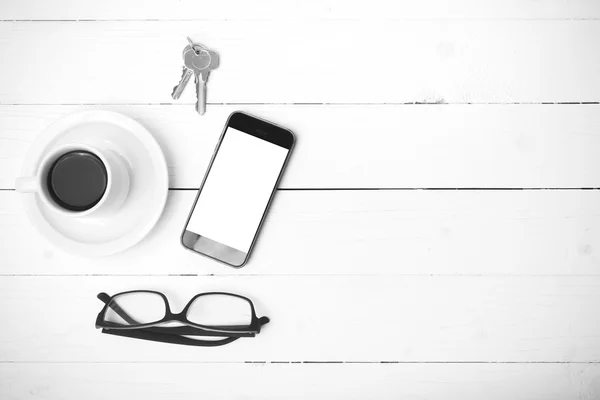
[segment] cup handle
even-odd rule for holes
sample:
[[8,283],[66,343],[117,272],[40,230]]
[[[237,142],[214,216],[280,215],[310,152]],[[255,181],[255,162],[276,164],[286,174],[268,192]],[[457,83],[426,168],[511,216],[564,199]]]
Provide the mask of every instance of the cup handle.
[[15,191],[23,193],[31,193],[39,191],[39,186],[37,182],[37,177],[33,176],[31,177],[20,177],[16,179],[15,184]]

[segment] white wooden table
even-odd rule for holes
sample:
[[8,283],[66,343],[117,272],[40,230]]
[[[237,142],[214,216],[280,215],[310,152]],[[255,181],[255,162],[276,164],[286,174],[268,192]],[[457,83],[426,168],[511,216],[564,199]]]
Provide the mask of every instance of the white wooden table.
[[[498,0],[244,1],[2,0],[0,12],[0,399],[91,399],[334,398],[347,399],[600,399],[600,0]],[[69,113],[91,109],[115,110],[137,119],[155,135],[168,159],[171,191],[163,217],[148,239],[129,251],[102,259],[80,259],[53,248],[30,226],[13,185],[30,144],[49,123]],[[249,266],[232,270],[181,249],[178,237],[225,119],[234,110],[244,110],[291,128],[298,135],[298,143]],[[101,305],[95,294],[145,288],[164,291],[177,309],[197,292],[220,289],[248,295],[272,321],[258,337],[218,348],[188,348],[102,335],[93,326]],[[187,35],[218,50],[222,66],[210,76],[208,113],[200,118],[193,110],[193,89],[175,103],[169,96],[180,75],[181,52]]]

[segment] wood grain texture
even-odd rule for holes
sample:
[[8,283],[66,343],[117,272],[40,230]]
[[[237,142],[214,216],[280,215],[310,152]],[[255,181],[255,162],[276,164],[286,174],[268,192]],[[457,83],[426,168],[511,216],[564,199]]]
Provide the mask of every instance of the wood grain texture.
[[[0,318],[4,321],[19,321],[5,325],[0,333],[0,359],[12,362],[150,362],[275,361],[336,361],[471,362],[600,362],[600,315],[596,312],[600,299],[600,277],[403,277],[381,276],[333,276],[129,277],[90,277],[0,277]],[[98,292],[116,293],[137,288],[162,291],[169,297],[172,311],[177,312],[197,293],[222,290],[245,295],[252,299],[260,316],[265,315],[271,319],[258,336],[215,349],[161,344],[103,334],[94,328],[94,320],[104,304],[95,297]]]
[[280,187],[287,188],[374,188],[539,187],[596,187],[600,185],[600,105],[370,105],[294,105],[214,106],[202,117],[197,116],[192,105],[165,106],[0,106],[0,188],[13,188],[15,178],[19,175],[25,154],[40,132],[54,121],[70,113],[91,109],[105,109],[120,112],[137,120],[149,129],[159,142],[168,161],[171,188],[198,188],[226,119],[231,112],[241,109],[289,127],[297,134],[297,145]]
[[[314,2],[259,0],[196,1],[3,0],[0,4],[0,217],[0,363],[0,399],[200,398],[489,399],[590,400],[600,398],[600,257],[600,190],[576,190],[600,186],[600,3],[595,0],[475,0],[373,1],[365,4],[340,0]],[[292,128],[300,140],[268,218],[250,264],[242,270],[230,269],[183,250],[177,241],[195,194],[194,190],[171,190],[165,213],[151,236],[132,250],[104,259],[81,259],[63,253],[46,242],[27,221],[13,187],[29,145],[49,123],[71,112],[99,108],[117,111],[137,119],[155,135],[167,157],[172,188],[197,188],[227,115],[238,108]],[[92,326],[102,304],[94,297],[101,291],[112,293],[138,288],[162,290],[177,312],[197,292],[223,289],[252,297],[259,314],[272,320],[258,337],[211,349],[173,346],[103,335]],[[221,67],[210,76],[207,116],[195,116],[191,87],[177,103],[169,96],[180,75],[180,53],[188,35],[221,53]],[[474,188],[566,188],[570,190],[478,190]],[[400,188],[412,190],[288,190],[309,188],[352,189]],[[414,188],[469,189],[436,191]]]
[[[512,103],[535,102],[600,102],[600,21],[454,21],[422,20],[414,21],[322,20],[308,21],[274,21],[132,22],[5,22],[0,24],[0,51],[6,60],[29,60],[25,62],[3,63],[0,69],[0,104],[59,104],[172,103],[171,92],[181,75],[181,54],[187,34],[221,53],[221,66],[210,75],[208,103]],[[189,91],[182,101],[192,102]],[[361,60],[355,60],[358,48]]]
[[22,212],[20,194],[13,192],[0,192],[0,274],[87,275],[91,274],[158,275],[174,274],[295,275],[431,275],[596,275],[600,274],[600,191],[292,191],[279,191],[276,196],[249,264],[241,269],[232,269],[183,249],[178,241],[196,193],[192,191],[171,191],[163,217],[148,238],[130,250],[107,258],[87,259],[68,255],[55,248],[36,232]]
[[379,0],[370,1],[367,8],[364,4],[340,0],[308,1],[285,1],[261,0],[249,2],[241,0],[214,1],[198,0],[172,0],[168,1],[152,0],[129,0],[125,2],[114,0],[99,2],[92,0],[80,0],[75,2],[68,0],[39,1],[33,0],[4,0],[0,6],[0,17],[4,20],[83,20],[112,19],[137,20],[142,19],[165,20],[171,19],[184,20],[240,20],[255,19],[266,20],[299,19],[303,20],[326,19],[516,19],[596,19],[600,17],[600,8],[595,0],[508,0],[504,1],[486,0],[424,0],[416,2],[411,0],[397,0],[393,1]]
[[34,397],[56,399],[74,398],[90,400],[132,398],[141,398],[149,400],[167,399],[176,400],[237,398],[250,399],[300,399],[315,398],[364,400],[368,398],[387,399],[472,400],[590,400],[600,397],[600,366],[593,364],[339,364],[261,364],[197,363],[91,364],[83,363],[0,364],[0,396],[6,400]]

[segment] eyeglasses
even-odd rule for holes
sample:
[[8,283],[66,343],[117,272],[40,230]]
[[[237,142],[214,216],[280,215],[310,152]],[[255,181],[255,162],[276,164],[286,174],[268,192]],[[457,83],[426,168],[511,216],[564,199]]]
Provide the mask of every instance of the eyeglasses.
[[[219,346],[230,343],[242,337],[253,337],[260,332],[262,326],[270,322],[268,317],[257,317],[253,303],[247,298],[236,294],[221,292],[211,292],[199,294],[193,297],[179,314],[172,313],[168,300],[165,295],[156,291],[137,290],[124,292],[111,296],[105,293],[99,293],[97,297],[106,304],[96,318],[96,328],[102,328],[102,333],[155,341],[186,345],[205,346]],[[198,340],[187,336],[202,336],[225,337],[219,340]],[[161,325],[177,322],[184,326],[166,327]]]

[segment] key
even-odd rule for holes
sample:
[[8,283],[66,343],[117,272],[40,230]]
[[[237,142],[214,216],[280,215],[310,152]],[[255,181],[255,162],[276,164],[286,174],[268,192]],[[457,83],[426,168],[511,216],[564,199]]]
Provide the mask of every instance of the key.
[[197,101],[196,104],[196,111],[201,115],[205,114],[207,97],[206,96],[207,84],[210,71],[217,68],[219,64],[219,58],[218,53],[198,44],[186,46],[183,53],[185,67],[192,71],[195,77]]
[[[193,71],[188,68],[184,65],[182,69],[182,76],[178,85],[173,88],[172,94],[172,98],[175,100],[179,99],[181,95],[185,89],[192,75],[194,74]],[[186,51],[188,51],[189,47],[193,48],[194,44],[190,37],[188,35],[187,39],[190,45],[185,47],[183,52],[183,56],[184,60]],[[196,50],[198,53],[199,49]]]
[[178,85],[173,88],[172,97],[175,100],[179,99],[181,95],[186,87],[190,79],[194,74],[194,72],[185,66],[183,66],[182,76]]

